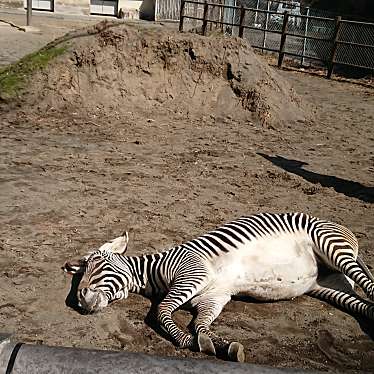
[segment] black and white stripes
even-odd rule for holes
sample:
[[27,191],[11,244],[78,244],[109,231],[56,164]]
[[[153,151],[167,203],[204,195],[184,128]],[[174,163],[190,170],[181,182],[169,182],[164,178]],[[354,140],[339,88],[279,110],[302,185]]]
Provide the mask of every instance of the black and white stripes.
[[[281,214],[263,213],[237,219],[194,239],[160,253],[131,257],[123,254],[127,246],[127,236],[122,253],[112,253],[110,243],[106,243],[101,249],[79,261],[88,287],[81,290],[80,297],[90,311],[94,311],[114,300],[126,297],[128,292],[139,293],[147,297],[162,300],[159,306],[158,316],[160,323],[180,347],[192,347],[196,342],[191,334],[186,334],[172,321],[172,313],[181,306],[193,306],[199,312],[195,322],[196,333],[203,333],[217,345],[224,345],[228,343],[210,331],[209,327],[233,294],[243,293],[266,300],[297,296],[305,293],[329,302],[351,313],[357,313],[368,318],[374,319],[374,306],[354,295],[324,287],[318,283],[318,264],[332,271],[339,271],[362,288],[369,299],[374,300],[374,279],[366,265],[358,257],[358,243],[353,233],[343,226],[301,213],[287,213]],[[64,271],[75,273],[80,266],[67,263]],[[240,345],[230,346],[231,352],[237,352],[237,360],[241,353]],[[199,339],[199,348],[212,346],[203,339]],[[118,238],[113,241],[119,248],[122,239]],[[292,276],[295,268],[298,272],[294,282]],[[107,302],[102,300],[102,294],[106,296]],[[262,286],[264,293],[259,295]]]

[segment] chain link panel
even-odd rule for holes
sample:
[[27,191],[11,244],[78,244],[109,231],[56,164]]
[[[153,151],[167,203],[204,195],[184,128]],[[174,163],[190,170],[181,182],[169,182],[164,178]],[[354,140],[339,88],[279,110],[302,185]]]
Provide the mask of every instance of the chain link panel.
[[[288,14],[287,35],[285,47],[285,53],[299,59],[303,63],[307,62],[328,65],[333,52],[337,21],[335,15],[330,12],[317,9],[300,7],[300,3],[296,1],[238,0],[213,0],[208,3],[212,3],[236,6],[236,8],[226,8],[209,5],[208,20],[228,23],[229,25],[219,26],[226,34],[238,36],[241,10],[241,6],[247,8],[244,20],[244,37],[253,47],[276,52],[280,51],[281,34],[286,10]],[[342,20],[337,37],[337,48],[334,62],[338,64],[350,65],[367,68],[374,69],[374,23],[367,23]],[[180,0],[156,0],[156,19],[179,19]],[[202,19],[204,4],[197,4],[185,3],[185,15]],[[198,27],[202,24],[202,20],[193,20],[186,18],[186,22],[194,27]],[[210,21],[208,29],[212,30],[213,26]]]

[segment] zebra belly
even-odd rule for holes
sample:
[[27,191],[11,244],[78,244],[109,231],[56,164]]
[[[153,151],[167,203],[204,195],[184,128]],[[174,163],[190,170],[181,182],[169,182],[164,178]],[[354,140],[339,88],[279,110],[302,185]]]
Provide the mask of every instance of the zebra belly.
[[297,234],[284,234],[263,238],[248,242],[238,248],[219,258],[214,267],[216,275],[212,288],[226,291],[232,295],[249,296],[259,300],[274,300],[287,299],[302,295],[315,287],[318,272],[316,259],[313,251],[314,245],[307,234],[302,232]]

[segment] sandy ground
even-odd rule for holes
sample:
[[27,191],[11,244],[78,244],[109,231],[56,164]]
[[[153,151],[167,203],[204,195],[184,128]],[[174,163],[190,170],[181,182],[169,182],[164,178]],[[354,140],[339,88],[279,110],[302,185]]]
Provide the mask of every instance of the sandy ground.
[[[0,268],[1,272],[0,323],[2,330],[14,333],[15,339],[31,343],[133,351],[184,357],[206,357],[189,351],[178,350],[144,323],[150,302],[137,295],[130,295],[129,299],[114,304],[101,314],[83,316],[64,305],[72,280],[59,269],[66,260],[79,257],[126,229],[130,231],[130,255],[154,252],[182,242],[241,215],[263,212],[302,211],[346,225],[358,236],[362,256],[369,267],[374,268],[373,238],[374,234],[373,187],[374,179],[373,146],[374,90],[357,85],[342,83],[300,73],[281,71],[280,75],[302,99],[306,110],[313,113],[311,122],[278,127],[265,126],[259,121],[245,121],[234,115],[216,115],[201,109],[190,115],[162,107],[121,111],[99,111],[94,115],[72,110],[42,112],[26,106],[1,114]],[[215,331],[228,339],[240,341],[244,345],[248,362],[280,367],[294,367],[345,372],[374,371],[374,343],[362,330],[354,318],[326,304],[307,297],[301,297],[290,301],[260,304],[232,301],[212,326]],[[176,321],[183,327],[189,322],[189,313],[176,312]]]

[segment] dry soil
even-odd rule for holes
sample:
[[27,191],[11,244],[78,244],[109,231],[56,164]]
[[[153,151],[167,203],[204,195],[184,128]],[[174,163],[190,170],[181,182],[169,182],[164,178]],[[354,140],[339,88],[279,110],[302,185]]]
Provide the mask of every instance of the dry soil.
[[[358,236],[362,256],[370,268],[374,266],[373,239],[374,235],[373,146],[374,90],[355,84],[343,83],[301,73],[281,71],[269,66],[241,40],[216,37],[205,38],[190,34],[179,34],[159,26],[143,29],[139,25],[98,28],[96,34],[70,40],[69,52],[51,64],[47,71],[34,77],[32,86],[18,105],[3,105],[1,117],[0,269],[1,273],[0,324],[20,341],[44,344],[133,351],[184,357],[206,357],[189,351],[178,350],[144,323],[150,302],[136,295],[112,305],[102,314],[82,316],[64,304],[72,280],[59,269],[65,261],[85,254],[126,229],[130,231],[130,255],[154,252],[190,239],[231,219],[258,212],[301,211],[346,225]],[[295,367],[345,372],[374,371],[374,343],[364,332],[354,318],[326,304],[305,296],[293,300],[274,303],[248,303],[237,301],[230,302],[212,327],[215,331],[228,339],[240,341],[244,345],[248,362],[280,367]],[[184,327],[191,315],[181,311],[176,314],[176,321]]]

